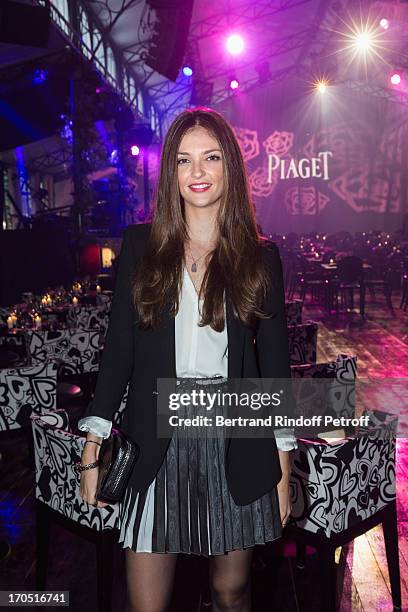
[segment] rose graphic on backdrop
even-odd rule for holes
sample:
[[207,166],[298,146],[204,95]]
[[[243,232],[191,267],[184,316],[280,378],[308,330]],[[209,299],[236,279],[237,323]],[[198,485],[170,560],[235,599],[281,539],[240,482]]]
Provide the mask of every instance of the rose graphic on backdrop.
[[294,136],[293,132],[278,131],[274,131],[271,135],[264,140],[262,144],[267,155],[271,155],[274,154],[280,157],[284,156],[289,152],[293,145]]
[[315,187],[311,186],[312,187],[293,187],[287,190],[285,194],[285,205],[288,213],[292,215],[315,215],[322,211],[330,200],[328,197],[318,191]]
[[276,175],[272,177],[274,179],[270,182],[268,182],[268,172],[267,168],[263,167],[259,167],[249,175],[249,180],[251,195],[265,198],[271,195],[278,183],[278,178]]
[[245,163],[259,155],[259,143],[258,138],[257,131],[244,128],[235,127],[233,130],[237,138]]

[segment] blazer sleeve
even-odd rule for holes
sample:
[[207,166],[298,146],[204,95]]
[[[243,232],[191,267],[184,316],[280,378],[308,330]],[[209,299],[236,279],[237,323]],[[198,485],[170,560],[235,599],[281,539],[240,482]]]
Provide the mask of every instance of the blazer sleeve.
[[[279,409],[279,414],[289,416],[293,415],[294,403],[292,391],[288,337],[282,265],[278,247],[273,242],[267,242],[263,244],[266,268],[270,277],[270,286],[264,302],[264,311],[271,315],[270,318],[258,320],[256,339],[258,362],[261,378],[279,379],[279,389],[283,390],[281,405]],[[297,447],[292,428],[283,427],[277,434],[277,443],[279,450],[290,450]]]
[[121,248],[108,327],[93,399],[89,407],[89,415],[111,421],[114,413],[119,407],[127,384],[132,374],[134,358],[134,327],[136,319],[131,293],[132,277],[136,263],[136,259],[132,237],[132,225],[125,230]]

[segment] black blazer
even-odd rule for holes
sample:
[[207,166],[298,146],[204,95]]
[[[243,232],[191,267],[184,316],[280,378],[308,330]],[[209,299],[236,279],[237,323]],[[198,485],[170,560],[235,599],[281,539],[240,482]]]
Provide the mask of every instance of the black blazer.
[[[136,318],[131,296],[131,276],[136,263],[143,254],[150,230],[150,224],[128,226],[125,232],[121,250],[109,324],[98,376],[94,398],[90,405],[89,414],[110,420],[119,406],[128,381],[130,381],[128,397],[121,428],[140,445],[141,453],[130,479],[130,484],[137,490],[142,490],[152,482],[164,458],[170,438],[160,438],[156,436],[157,410],[156,378],[176,378],[175,349],[175,317],[164,316],[159,327],[154,330],[142,330],[135,324]],[[266,310],[274,313],[270,319],[260,320],[256,332],[247,328],[234,316],[227,295],[226,300],[226,317],[228,337],[228,378],[290,378],[290,371],[282,271],[278,248],[272,242],[267,242],[263,250],[267,266],[272,278],[273,288],[268,294],[264,305]],[[252,439],[231,437],[226,440],[226,477],[231,495],[238,505],[245,505],[260,497],[275,486],[282,476],[275,438]]]

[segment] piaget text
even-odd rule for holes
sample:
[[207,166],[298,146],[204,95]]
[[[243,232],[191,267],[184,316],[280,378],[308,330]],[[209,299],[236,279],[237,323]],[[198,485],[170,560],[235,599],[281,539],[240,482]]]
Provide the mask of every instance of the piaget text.
[[329,180],[329,158],[334,154],[330,151],[324,151],[317,154],[317,157],[307,158],[303,158],[299,160],[293,159],[281,159],[278,155],[274,154],[268,155],[268,183],[271,183],[273,179],[273,172],[278,171],[280,179],[289,179],[296,178],[307,179],[312,177],[317,178],[321,178],[324,180]]

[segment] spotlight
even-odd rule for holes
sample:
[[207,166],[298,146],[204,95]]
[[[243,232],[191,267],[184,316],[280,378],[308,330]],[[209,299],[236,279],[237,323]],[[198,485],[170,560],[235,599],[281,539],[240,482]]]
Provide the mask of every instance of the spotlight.
[[132,145],[130,151],[132,156],[138,156],[140,152],[140,150],[138,146],[136,145]]
[[230,80],[230,84],[229,85],[232,90],[234,90],[238,88],[239,87],[239,83],[237,79],[234,78]]
[[390,80],[392,85],[396,86],[400,85],[401,81],[401,74],[397,72],[394,72],[390,78]]
[[183,74],[186,76],[192,76],[193,72],[192,68],[188,66],[184,66],[183,69]]
[[372,49],[373,45],[373,38],[371,34],[368,30],[364,30],[356,33],[354,45],[359,51],[366,52]]
[[329,83],[324,79],[320,79],[315,82],[314,87],[317,92],[321,94],[325,94]]
[[47,70],[41,69],[36,69],[34,72],[32,82],[33,80],[33,84],[40,84],[46,81],[48,74]]
[[384,18],[382,18],[379,23],[380,23],[380,27],[385,30],[387,30],[389,27],[390,23],[388,19]]
[[237,55],[239,54],[243,51],[244,47],[244,42],[241,36],[237,34],[232,34],[234,35],[231,35],[227,38],[226,47],[229,53],[233,55]]

